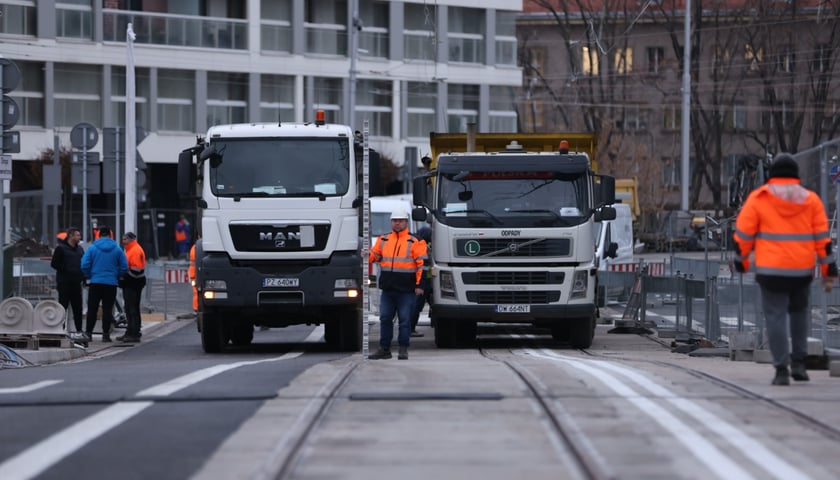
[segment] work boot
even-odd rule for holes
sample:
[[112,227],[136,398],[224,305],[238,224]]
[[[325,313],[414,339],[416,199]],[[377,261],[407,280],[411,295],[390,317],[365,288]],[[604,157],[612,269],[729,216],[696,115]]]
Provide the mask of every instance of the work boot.
[[789,376],[789,372],[787,367],[776,367],[776,373],[774,379],[773,377],[772,385],[789,385],[790,383]]
[[410,332],[410,336],[413,337],[423,337],[424,335],[424,334],[415,330]]
[[112,342],[112,341],[109,334],[107,333],[103,333],[102,336],[102,342],[104,343],[108,343]]
[[407,360],[408,358],[408,347],[402,346],[399,347],[398,358],[400,360]]
[[126,343],[138,343],[140,342],[140,338],[136,336],[130,335],[124,335],[126,336],[118,337],[117,340]]
[[390,350],[385,350],[380,348],[379,350],[378,350],[374,353],[368,356],[369,359],[375,360],[384,359],[388,359],[392,358],[392,354],[391,354]]
[[800,361],[794,361],[791,365],[791,375],[794,380],[799,381],[809,381],[809,376],[808,376],[804,362]]

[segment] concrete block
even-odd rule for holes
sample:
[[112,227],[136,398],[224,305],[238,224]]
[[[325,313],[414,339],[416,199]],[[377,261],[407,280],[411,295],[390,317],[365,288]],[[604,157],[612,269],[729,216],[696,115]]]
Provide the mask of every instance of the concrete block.
[[840,360],[831,360],[829,369],[830,371],[830,376],[833,377],[840,377]]
[[757,350],[759,349],[753,351],[753,360],[757,363],[772,364],[773,360],[772,353],[768,350]]
[[807,344],[807,355],[821,356],[825,354],[825,348],[823,343],[821,339],[809,337]]
[[740,333],[734,333],[729,336],[729,344],[731,350],[751,350],[755,349],[756,337],[755,333],[748,333],[742,332]]
[[754,361],[754,354],[753,350],[730,350],[730,361],[744,361],[749,362]]

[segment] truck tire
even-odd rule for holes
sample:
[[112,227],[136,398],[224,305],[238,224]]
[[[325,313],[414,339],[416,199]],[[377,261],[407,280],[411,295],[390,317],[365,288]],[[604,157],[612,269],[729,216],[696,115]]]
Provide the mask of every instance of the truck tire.
[[456,341],[458,346],[463,347],[471,347],[475,345],[477,333],[477,323],[473,321],[461,321],[456,323]]
[[454,319],[438,318],[434,322],[435,342],[436,348],[455,348],[457,345],[457,325]]
[[243,323],[238,322],[230,326],[230,332],[231,342],[236,346],[246,346],[250,345],[253,339],[254,333],[252,324],[247,322]]
[[201,336],[202,348],[207,353],[221,353],[227,342],[227,338],[224,331],[224,326],[221,318],[218,313],[200,312]]
[[551,326],[550,330],[553,340],[558,341],[568,341],[570,337],[570,328],[567,323],[563,322],[556,325]]
[[362,318],[359,311],[355,307],[336,311],[333,319],[326,321],[324,325],[325,329],[325,340],[330,348],[340,351],[359,351],[361,347],[362,331]]
[[569,342],[572,347],[578,349],[585,349],[591,347],[594,336],[595,318],[592,316],[570,320],[569,329]]

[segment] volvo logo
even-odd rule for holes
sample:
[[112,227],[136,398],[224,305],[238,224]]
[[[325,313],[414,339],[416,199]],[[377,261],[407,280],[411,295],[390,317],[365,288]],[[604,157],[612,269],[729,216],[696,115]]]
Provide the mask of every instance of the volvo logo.
[[508,245],[508,250],[512,253],[513,253],[517,252],[518,248],[518,244],[514,243],[512,243]]

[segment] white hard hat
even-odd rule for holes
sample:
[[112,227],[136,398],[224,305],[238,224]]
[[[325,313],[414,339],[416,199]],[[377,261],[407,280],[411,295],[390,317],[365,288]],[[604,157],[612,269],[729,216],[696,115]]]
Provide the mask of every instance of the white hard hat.
[[399,208],[392,211],[390,218],[392,220],[398,219],[402,219],[409,220],[409,214],[405,209]]

